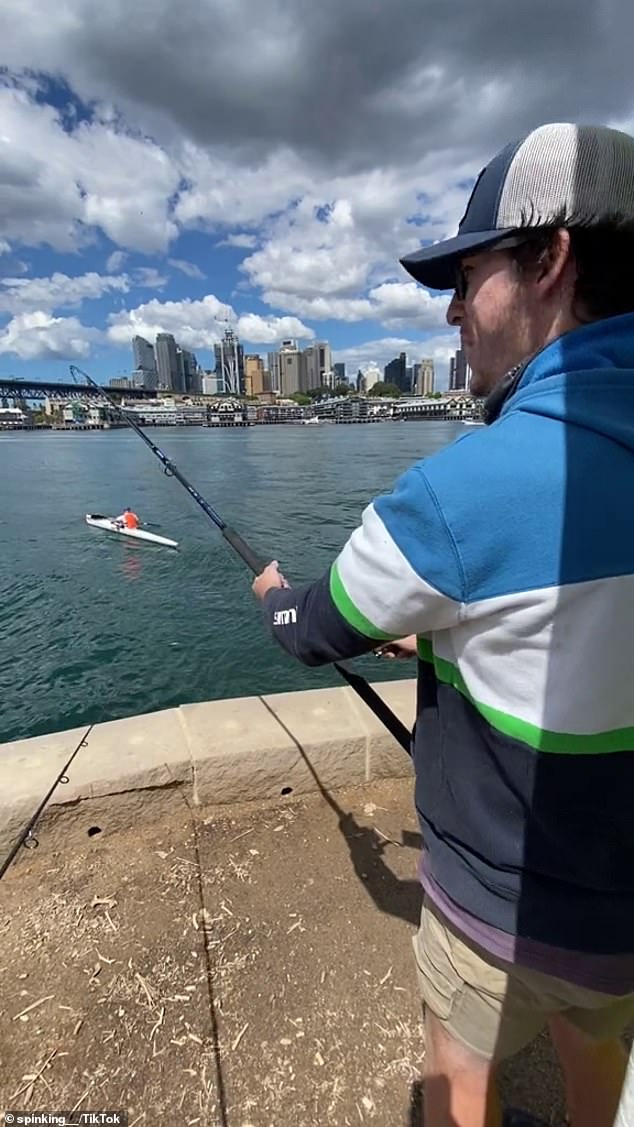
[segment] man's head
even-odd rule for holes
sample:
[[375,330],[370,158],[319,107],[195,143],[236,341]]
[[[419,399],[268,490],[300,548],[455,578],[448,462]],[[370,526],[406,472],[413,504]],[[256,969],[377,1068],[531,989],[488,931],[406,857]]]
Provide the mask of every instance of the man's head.
[[557,124],[542,126],[520,140],[507,145],[480,173],[455,238],[421,249],[400,260],[411,275],[431,289],[455,289],[446,318],[460,330],[465,357],[472,370],[471,390],[477,395],[486,395],[510,369],[533,355],[547,343],[585,322],[634,310],[634,138],[610,128]]

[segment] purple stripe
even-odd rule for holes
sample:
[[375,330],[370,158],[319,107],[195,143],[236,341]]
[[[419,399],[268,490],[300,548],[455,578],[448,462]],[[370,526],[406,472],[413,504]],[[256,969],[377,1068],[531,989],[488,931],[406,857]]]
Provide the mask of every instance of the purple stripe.
[[419,867],[419,877],[425,892],[450,923],[467,938],[501,961],[529,968],[597,992],[621,996],[634,992],[634,954],[604,954],[596,955],[559,948],[534,940],[510,934],[483,922],[461,908],[444,893],[429,871],[429,857],[423,853]]

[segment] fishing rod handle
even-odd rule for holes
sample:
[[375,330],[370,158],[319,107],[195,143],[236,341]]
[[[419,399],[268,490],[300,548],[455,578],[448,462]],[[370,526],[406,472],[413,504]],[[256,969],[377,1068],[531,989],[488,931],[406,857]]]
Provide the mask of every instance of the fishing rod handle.
[[255,575],[260,574],[266,566],[265,562],[257,556],[257,555],[238,533],[230,527],[226,526],[222,529],[222,535]]

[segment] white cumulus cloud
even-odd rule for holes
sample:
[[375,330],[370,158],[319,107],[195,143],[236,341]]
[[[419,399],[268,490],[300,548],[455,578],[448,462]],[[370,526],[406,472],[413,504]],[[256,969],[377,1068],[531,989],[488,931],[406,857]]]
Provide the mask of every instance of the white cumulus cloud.
[[272,344],[288,337],[311,339],[314,335],[312,330],[293,317],[263,317],[252,313],[237,318],[232,307],[211,294],[199,300],[168,301],[164,302],[154,299],[131,310],[117,312],[109,315],[108,339],[115,344],[128,346],[133,336],[138,334],[152,341],[159,332],[171,332],[183,346],[193,349],[200,348],[212,349],[229,325],[236,329],[241,339],[250,343]]
[[128,278],[124,275],[120,276],[100,275],[94,272],[72,277],[60,272],[55,272],[52,276],[35,278],[11,277],[0,279],[0,311],[15,313],[32,310],[48,311],[79,306],[84,300],[102,298],[105,294],[114,292],[127,293],[130,287]]
[[251,313],[239,317],[237,325],[238,336],[249,343],[272,345],[286,339],[309,340],[315,337],[314,331],[305,325],[298,319],[292,316],[276,317],[269,316],[265,317]]
[[92,343],[101,336],[99,331],[84,325],[75,317],[59,318],[42,311],[34,311],[15,315],[0,332],[0,353],[11,353],[23,360],[67,360],[84,359],[89,356]]
[[84,245],[94,237],[94,229],[100,228],[115,244],[149,253],[165,250],[178,231],[170,212],[170,200],[178,187],[180,174],[172,159],[156,143],[125,131],[117,121],[95,119],[67,132],[58,110],[35,101],[26,89],[0,88],[0,234],[6,239],[20,241],[27,245],[47,244],[57,250],[68,251]]

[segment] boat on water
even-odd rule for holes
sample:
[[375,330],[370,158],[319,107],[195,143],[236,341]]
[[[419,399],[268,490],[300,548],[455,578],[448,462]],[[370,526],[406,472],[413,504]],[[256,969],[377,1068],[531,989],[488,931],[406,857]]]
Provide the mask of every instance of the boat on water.
[[468,420],[463,418],[462,423],[465,426],[484,426],[485,424],[483,420],[471,419]]
[[174,548],[178,548],[178,542],[168,538],[140,529],[127,528],[118,523],[114,518],[98,514],[86,514],[85,518],[87,525],[109,532],[136,540]]

